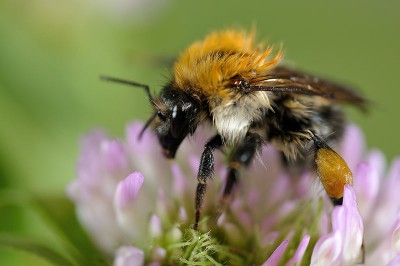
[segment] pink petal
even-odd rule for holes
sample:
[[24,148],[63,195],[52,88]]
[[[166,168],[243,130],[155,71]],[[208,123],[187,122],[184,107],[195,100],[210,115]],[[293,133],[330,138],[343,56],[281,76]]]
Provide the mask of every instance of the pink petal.
[[282,173],[281,157],[279,153],[273,146],[268,145],[264,145],[262,151],[261,155],[255,157],[254,161],[246,171],[246,176],[251,177],[251,180],[248,180],[243,184],[250,187],[258,187],[264,185],[267,189],[276,182],[279,178]]
[[153,214],[150,219],[150,225],[149,223],[150,229],[150,235],[154,238],[160,237],[162,234],[162,224],[160,219],[157,215]]
[[262,234],[263,236],[260,242],[262,246],[267,245],[272,245],[278,238],[280,234],[278,234],[280,233],[275,231],[271,231],[266,234]]
[[144,252],[141,250],[135,247],[131,246],[123,246],[119,248],[118,247],[114,261],[114,266],[143,266],[144,264]]
[[384,236],[388,234],[390,229],[394,224],[397,218],[397,215],[400,209],[399,205],[400,199],[400,194],[398,189],[400,186],[400,159],[395,159],[392,164],[387,177],[379,176],[382,183],[379,194],[373,207],[374,212],[370,217],[370,219],[366,225],[366,228],[370,228],[369,232],[366,236],[366,245],[370,245],[375,242],[380,240]]
[[277,179],[274,182],[271,187],[271,190],[268,195],[269,200],[268,203],[270,206],[279,202],[286,197],[287,197],[287,192],[288,190],[291,186],[292,179],[286,174],[285,173],[281,173],[276,176]]
[[118,183],[114,198],[114,202],[115,202],[117,208],[123,209],[127,207],[130,203],[134,202],[136,198],[139,191],[143,184],[144,178],[142,174],[138,172],[134,172],[124,179]]
[[289,241],[287,239],[280,244],[268,259],[267,261],[262,264],[262,266],[271,266],[278,265],[288,245]]
[[367,163],[371,165],[373,169],[377,169],[376,170],[379,174],[383,175],[386,169],[386,159],[384,154],[379,150],[371,150],[368,155],[366,159]]
[[144,124],[141,122],[136,121],[127,125],[126,130],[126,138],[128,142],[129,148],[130,148],[132,152],[142,151],[153,152],[153,149],[157,151],[159,146],[156,138],[154,134],[151,130],[152,129],[147,129],[143,134],[141,139],[139,139],[139,135],[143,128]]
[[267,233],[271,230],[272,230],[279,218],[273,215],[268,215],[261,221],[260,228],[262,233]]
[[94,186],[97,186],[103,170],[101,149],[100,148],[102,143],[108,141],[107,135],[103,132],[98,130],[84,136],[81,142],[81,150],[77,165],[77,170],[78,180],[83,191],[89,189]]
[[299,245],[293,256],[286,264],[288,266],[296,265],[300,265],[305,252],[308,246],[310,240],[310,236],[308,235],[306,235],[302,240]]
[[398,180],[398,179],[400,175],[400,157],[394,159],[391,165],[391,167],[389,171],[388,178],[389,180],[393,180],[392,183],[394,180]]
[[247,194],[247,201],[249,206],[257,206],[255,205],[259,204],[261,196],[260,195],[260,191],[256,188],[250,188],[249,192]]
[[357,169],[354,173],[354,186],[357,192],[358,205],[361,215],[367,221],[371,213],[374,209],[374,203],[376,202],[379,191],[381,178],[380,174],[368,163],[360,163],[357,168]]
[[357,208],[356,196],[354,190],[351,186],[346,185],[344,190],[343,205],[335,207],[332,213],[332,224],[333,232],[321,238],[314,247],[312,258],[312,265],[337,265],[341,263],[345,265],[349,265],[357,263],[362,251],[363,237],[363,223]]
[[333,231],[337,231],[335,230],[341,231],[339,230],[344,231],[346,228],[346,223],[345,218],[346,220],[345,211],[343,207],[344,206],[338,206],[334,208],[332,212],[332,225]]
[[185,198],[185,194],[187,191],[188,186],[187,183],[186,178],[183,173],[181,168],[177,163],[173,163],[171,167],[171,169],[173,177],[173,183],[172,187],[173,191],[173,195],[172,196],[178,199],[182,200]]
[[[343,206],[338,208],[343,208],[344,210],[345,217],[341,217],[338,219],[343,219],[344,224],[344,228],[340,228],[343,238],[343,256],[342,263],[347,264],[355,264],[360,256],[362,251],[363,237],[363,223],[360,215],[358,211],[357,206],[356,197],[354,189],[351,186],[347,185],[345,187],[343,201]],[[337,217],[333,217],[334,220]]]
[[186,223],[188,220],[188,215],[184,207],[180,207],[179,210],[179,222],[184,223]]
[[120,173],[126,173],[130,168],[128,155],[123,144],[114,140],[106,141],[102,143],[101,147],[102,153],[104,157],[104,165],[106,169],[110,174]]
[[[147,183],[155,187],[161,186],[165,187],[170,185],[170,178],[159,178],[162,176],[170,176],[169,171],[167,174],[165,169],[169,169],[167,160],[162,155],[160,146],[156,137],[153,132],[149,129],[144,133],[141,139],[138,138],[143,126],[143,124],[139,122],[133,122],[126,127],[126,136],[128,144],[128,151],[131,156],[133,168],[142,173],[147,177]],[[156,168],[154,162],[156,162]]]
[[162,261],[167,255],[167,251],[163,248],[159,247],[154,247],[152,251],[151,259],[156,261],[149,265],[158,265],[157,262],[161,265],[158,261]]
[[391,237],[391,249],[392,253],[396,254],[400,254],[400,220],[398,220],[394,230]]
[[381,235],[379,245],[366,255],[368,255],[366,261],[367,265],[389,265],[390,260],[394,260],[391,265],[400,265],[400,264],[395,264],[395,260],[392,259],[397,255],[400,255],[400,216],[398,216],[394,226],[391,227],[388,234]]
[[209,138],[210,138],[212,134],[212,130],[210,126],[203,124],[205,125],[200,125],[196,130],[195,134],[192,136],[187,137],[182,143],[180,149],[179,147],[179,152],[177,155],[178,159],[186,159],[188,155],[193,154],[201,155],[204,149],[204,146]]
[[344,159],[347,163],[350,169],[353,171],[355,170],[358,163],[362,160],[362,156],[364,151],[365,142],[364,140],[364,136],[361,130],[357,126],[353,125],[349,125],[346,129],[342,143],[342,147],[340,153]]
[[386,265],[389,266],[399,266],[400,264],[400,254],[398,254]]
[[160,187],[157,192],[156,206],[155,207],[156,211],[160,217],[168,217],[169,205],[171,202],[169,201],[164,189],[161,187]]
[[400,157],[394,159],[388,172],[387,180],[386,184],[383,189],[383,194],[387,197],[387,201],[392,201],[390,205],[395,209],[399,210],[398,208],[398,204],[396,203],[400,202],[400,193],[398,193],[398,189],[396,189],[400,187]]
[[102,141],[107,140],[110,138],[108,136],[104,131],[100,130],[93,130],[93,131],[84,136],[80,142],[80,146],[82,150],[82,151],[90,153],[98,153],[99,148]]
[[192,170],[193,176],[194,178],[195,176],[196,178],[199,167],[200,161],[200,155],[191,154],[187,159],[189,165],[191,170]]
[[344,208],[357,210],[357,206],[356,195],[355,191],[353,187],[349,185],[346,185],[344,189],[343,204]]

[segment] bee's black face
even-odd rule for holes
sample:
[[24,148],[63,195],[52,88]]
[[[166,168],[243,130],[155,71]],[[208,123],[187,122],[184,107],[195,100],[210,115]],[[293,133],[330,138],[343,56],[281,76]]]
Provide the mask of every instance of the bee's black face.
[[160,145],[161,145],[163,155],[167,158],[174,158],[177,150],[179,146],[183,140],[186,136],[182,136],[178,138],[177,138],[173,136],[168,128],[164,127],[163,123],[160,123],[160,125],[156,130]]
[[158,114],[159,122],[156,127],[156,132],[164,155],[168,158],[174,158],[177,150],[179,146],[188,134],[193,134],[197,126],[197,116],[200,109],[199,105],[195,99],[184,92],[180,90],[174,89],[171,85],[167,85],[161,92],[161,98],[162,104],[166,106],[166,110],[158,110]]

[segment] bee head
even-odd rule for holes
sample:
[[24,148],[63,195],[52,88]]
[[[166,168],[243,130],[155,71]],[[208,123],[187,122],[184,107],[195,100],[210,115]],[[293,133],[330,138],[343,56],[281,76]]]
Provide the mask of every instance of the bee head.
[[200,104],[191,96],[182,90],[175,88],[171,84],[167,84],[162,90],[159,98],[153,101],[153,105],[156,110],[154,126],[160,145],[161,145],[164,156],[168,158],[174,158],[178,148],[188,134],[193,134],[197,127],[198,121],[198,116],[200,109]]
[[151,104],[153,105],[155,112],[146,123],[139,135],[140,139],[147,127],[151,125],[155,128],[157,136],[162,148],[165,157],[170,158],[174,158],[177,150],[179,146],[186,136],[194,133],[200,120],[199,115],[201,106],[198,100],[182,90],[174,87],[173,83],[169,83],[163,88],[159,97],[153,98],[147,85],[142,84],[135,82],[107,76],[102,76],[101,79],[107,81],[143,88],[144,89]]

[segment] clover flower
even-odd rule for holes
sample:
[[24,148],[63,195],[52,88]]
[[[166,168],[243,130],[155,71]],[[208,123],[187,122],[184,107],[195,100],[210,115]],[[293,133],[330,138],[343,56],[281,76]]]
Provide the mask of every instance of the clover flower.
[[281,163],[279,153],[270,146],[265,146],[259,157],[249,168],[245,170],[231,203],[223,209],[218,208],[226,171],[220,155],[216,152],[215,178],[209,184],[198,232],[191,229],[194,217],[194,195],[197,182],[196,178],[201,152],[207,137],[204,130],[199,130],[194,137],[185,141],[180,148],[176,160],[168,161],[161,156],[157,140],[151,132],[146,132],[141,140],[137,138],[143,124],[135,122],[127,126],[126,141],[114,140],[101,131],[94,131],[83,138],[77,170],[78,177],[69,186],[67,190],[69,196],[76,205],[77,216],[96,244],[117,265],[320,265],[353,265],[365,259],[365,265],[396,265],[400,260],[400,195],[397,191],[400,186],[400,159],[395,159],[385,178],[385,157],[378,151],[365,152],[362,134],[356,126],[348,126],[340,152],[354,173],[354,187],[346,186],[342,206],[332,207],[314,173],[308,173],[298,177],[292,177]]

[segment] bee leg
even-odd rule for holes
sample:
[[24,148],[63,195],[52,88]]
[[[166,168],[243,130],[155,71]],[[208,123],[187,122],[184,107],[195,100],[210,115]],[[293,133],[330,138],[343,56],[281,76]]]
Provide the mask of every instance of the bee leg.
[[206,185],[207,180],[211,177],[214,171],[214,160],[213,151],[221,147],[224,144],[220,135],[216,135],[206,143],[205,148],[202,154],[199,167],[198,176],[197,174],[198,183],[196,191],[195,206],[196,211],[195,212],[195,218],[194,229],[197,230],[200,217],[201,208],[202,206],[207,184]]
[[323,140],[316,136],[314,136],[315,161],[317,172],[322,184],[331,200],[334,205],[342,205],[343,199],[344,187],[346,184],[353,185],[353,178],[352,173],[344,159],[339,155],[331,148]]
[[248,167],[252,161],[256,152],[260,150],[263,142],[261,136],[255,133],[248,132],[244,140],[232,154],[232,155],[229,159],[228,173],[225,186],[222,197],[221,202],[221,206],[225,205],[239,180],[239,171],[241,167]]
[[[334,151],[322,140],[318,137],[314,135],[315,160],[317,171],[323,185],[333,204],[334,205],[343,205],[343,200],[344,186],[348,184],[353,186],[353,178],[352,173],[344,159]],[[364,264],[365,258],[365,254],[364,239],[361,246],[360,264]]]

